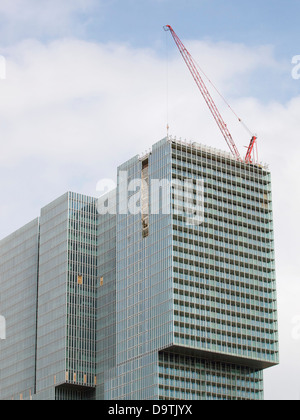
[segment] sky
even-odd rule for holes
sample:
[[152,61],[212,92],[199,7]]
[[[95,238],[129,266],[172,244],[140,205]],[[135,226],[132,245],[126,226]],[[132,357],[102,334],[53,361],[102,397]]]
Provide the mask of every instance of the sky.
[[[299,25],[300,5],[298,0],[119,0],[3,0],[0,4],[0,163],[0,240],[39,215],[39,209],[68,190],[95,196],[98,181],[104,178],[115,179],[116,167],[136,154],[141,154],[166,135],[167,123],[171,135],[228,150],[169,33],[163,30],[164,25],[171,25],[186,45],[197,62],[226,98],[239,117],[257,134],[260,160],[269,164],[272,174],[277,276],[281,365],[265,372],[265,399],[270,400],[298,400],[300,396],[300,318],[299,245],[300,227],[298,213],[299,204],[300,152],[300,67]],[[250,137],[219,96],[214,97],[241,153],[245,153]],[[5,63],[5,78],[3,74],[3,59]]]

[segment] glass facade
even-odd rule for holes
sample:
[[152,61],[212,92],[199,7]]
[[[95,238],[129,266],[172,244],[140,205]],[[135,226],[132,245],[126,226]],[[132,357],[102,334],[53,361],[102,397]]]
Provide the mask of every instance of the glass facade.
[[[119,168],[118,195],[120,199],[117,226],[117,365],[106,384],[106,399],[263,399],[263,369],[278,364],[278,340],[271,186],[270,172],[264,167],[238,162],[228,154],[196,144],[164,139],[155,145],[147,156],[133,158]],[[162,186],[164,180],[169,184],[170,209],[167,213],[162,197],[154,193],[153,184],[159,182]],[[140,198],[137,192],[137,185],[130,182],[141,178]],[[141,209],[133,213],[132,200],[137,206],[139,198]],[[168,373],[171,364],[176,371],[175,376]],[[128,195],[124,194],[124,177],[128,188]],[[199,184],[201,192],[199,200]]]
[[[141,159],[137,156],[118,168],[118,180],[117,251],[117,293],[116,297],[117,327],[117,371],[112,374],[112,379],[107,383],[106,398],[127,399],[150,399],[157,398],[157,349],[168,347],[172,342],[173,314],[172,295],[173,291],[172,280],[172,245],[171,214],[152,214],[153,200],[159,201],[159,197],[153,196],[150,184],[151,179],[171,179],[171,172],[169,147],[167,143],[163,142],[153,147],[152,154]],[[136,180],[141,180],[146,183],[139,186]]]
[[97,282],[97,305],[96,356],[97,382],[96,393],[96,400],[102,400],[105,398],[104,391],[104,386],[107,372],[116,366],[116,224],[115,203],[116,189],[100,198],[104,204],[107,200],[106,212],[98,215],[97,222],[98,271]]
[[97,213],[95,199],[73,193],[68,193],[42,209],[40,221],[39,287],[38,302],[37,366],[37,398],[46,399],[52,399],[56,397],[64,399],[64,392],[68,395],[76,392],[82,398],[91,398],[96,384],[96,306],[97,284]]
[[261,400],[263,397],[263,376],[262,371],[258,371],[252,368],[206,359],[201,359],[197,357],[165,352],[159,352],[159,399],[163,400]]
[[72,400],[104,399],[104,374],[116,364],[116,214],[98,214],[98,199],[70,192],[41,209],[41,217],[0,242],[0,251],[1,311],[7,322],[7,340],[0,340],[1,352],[0,399]]
[[96,309],[97,287],[97,214],[96,204],[94,199],[84,196],[72,193],[69,197],[69,218],[68,241],[68,272],[67,295],[67,359],[66,370],[68,374],[70,382],[77,385],[95,387],[96,349]]
[[38,259],[39,223],[36,219],[0,242],[0,314],[6,318],[6,340],[0,340],[0,400],[17,399],[29,399],[34,395],[36,388],[36,317],[37,305]]
[[7,340],[0,340],[0,398],[66,400],[91,399],[124,400],[263,399],[263,369],[278,364],[277,310],[271,184],[271,175],[266,167],[239,162],[228,154],[195,143],[191,144],[168,138],[156,143],[147,155],[134,157],[119,167],[117,189],[98,199],[79,194],[67,193],[42,209],[40,218],[0,242],[0,312],[7,320]]
[[[199,225],[188,225],[185,220],[185,216],[173,214],[173,268],[174,290],[174,345],[198,349],[205,354],[216,353],[230,360],[232,356],[240,361],[263,368],[278,363],[278,346],[276,292],[271,185],[270,173],[264,168],[239,162],[227,155],[199,145],[189,145],[179,142],[172,142],[172,175],[174,180],[201,178],[204,182],[204,222]],[[180,195],[173,194],[172,200],[173,208],[183,200]]]

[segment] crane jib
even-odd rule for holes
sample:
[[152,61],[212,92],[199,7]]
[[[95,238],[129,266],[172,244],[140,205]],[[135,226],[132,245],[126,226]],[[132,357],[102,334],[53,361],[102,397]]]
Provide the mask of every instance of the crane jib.
[[[242,161],[240,154],[236,145],[219,111],[206,86],[203,80],[191,55],[182,42],[173,29],[169,24],[163,27],[165,31],[170,31],[173,38],[182,56],[200,91],[220,130],[223,135],[232,154],[237,160]],[[252,159],[251,157],[253,150],[257,137],[253,136],[250,142],[249,148],[248,148],[245,160],[248,163],[252,163]],[[241,123],[242,121],[240,118],[239,120]]]

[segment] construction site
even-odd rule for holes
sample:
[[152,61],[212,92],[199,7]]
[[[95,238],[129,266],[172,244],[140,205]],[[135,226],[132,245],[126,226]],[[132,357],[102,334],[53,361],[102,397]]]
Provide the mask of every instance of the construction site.
[[[176,401],[195,400],[264,400],[263,372],[279,364],[279,351],[271,174],[268,166],[259,162],[257,138],[203,72],[171,26],[167,25],[163,29],[170,33],[212,116],[226,142],[227,151],[171,137],[167,126],[167,136],[153,145],[147,154],[134,156],[117,167],[118,183],[115,190],[115,212],[97,212],[97,198],[69,191],[43,208],[37,218],[0,242],[0,264],[1,308],[7,323],[6,339],[1,342],[0,362],[1,366],[0,400],[146,400]],[[244,157],[240,152],[209,90],[215,90],[249,134],[249,143]],[[126,198],[120,192],[120,175],[126,173],[128,183],[138,180],[140,184],[140,212],[119,212],[125,201],[133,201],[137,191],[129,189]],[[167,190],[171,211],[162,211],[162,206],[156,203],[151,187],[153,180],[167,180],[172,188]],[[186,179],[190,181],[186,190],[180,187]],[[154,205],[161,211],[150,212]],[[110,201],[111,191],[103,200]],[[201,180],[199,191],[196,180]]]

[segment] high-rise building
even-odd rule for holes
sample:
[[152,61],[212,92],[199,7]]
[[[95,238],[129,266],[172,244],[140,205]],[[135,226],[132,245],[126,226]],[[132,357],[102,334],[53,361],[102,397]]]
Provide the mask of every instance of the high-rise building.
[[[141,206],[148,208],[147,217],[143,214],[117,214],[117,350],[116,369],[111,374],[108,390],[110,399],[182,399],[243,398],[260,399],[263,395],[263,369],[278,363],[278,343],[271,188],[270,173],[267,168],[238,161],[228,154],[194,144],[164,140],[153,147],[151,153],[143,158],[136,157],[119,168],[119,188],[125,173],[128,177],[128,184],[135,179],[146,179],[145,186],[148,192],[143,194]],[[170,185],[170,211],[156,213],[158,196],[155,182],[163,180]],[[199,212],[198,203],[197,179],[203,187],[203,210]],[[177,188],[189,179],[188,189]],[[123,208],[122,195],[119,199],[119,210]],[[132,191],[129,200],[136,194]]]
[[[98,216],[96,199],[79,194],[67,193],[42,209],[40,218],[0,242],[0,258],[1,310],[6,320],[6,339],[0,342],[0,399],[95,399],[96,395],[103,399],[103,383],[97,381],[97,375],[101,381],[104,367],[109,367],[114,354],[115,330],[110,331],[109,325],[115,323],[115,279],[114,275],[115,269],[115,216]],[[97,274],[101,269],[101,277]]]
[[[39,219],[0,242],[1,315],[5,316],[7,324],[7,339],[0,341],[1,353],[0,398],[67,399],[153,399],[179,400],[184,399],[263,399],[263,370],[278,364],[277,308],[271,186],[271,176],[267,166],[246,164],[221,151],[168,138],[156,143],[147,155],[134,157],[118,168],[118,184],[116,190],[99,200],[70,192],[44,208]],[[22,291],[26,291],[24,305],[18,306]],[[24,342],[23,347],[13,348],[19,342]]]
[[42,399],[75,399],[89,398],[93,392],[96,384],[96,312],[97,290],[97,212],[95,199],[72,193],[68,193],[42,209],[40,220],[39,258],[38,281],[36,373],[36,395]]

